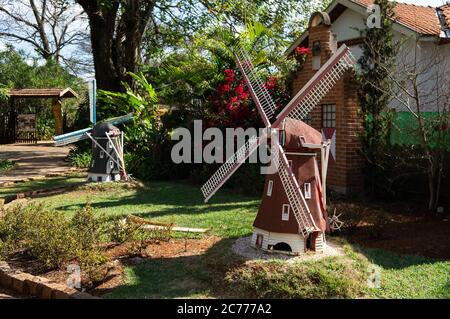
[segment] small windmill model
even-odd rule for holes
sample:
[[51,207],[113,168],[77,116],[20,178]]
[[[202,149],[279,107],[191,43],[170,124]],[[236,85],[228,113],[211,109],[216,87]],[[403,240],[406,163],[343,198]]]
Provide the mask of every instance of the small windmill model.
[[97,124],[96,121],[96,96],[95,79],[90,86],[90,117],[93,127],[54,137],[55,146],[63,146],[79,142],[80,141],[90,139],[92,142],[92,158],[89,171],[88,180],[92,182],[107,182],[123,180],[127,180],[128,176],[125,168],[123,143],[124,137],[124,133],[119,130],[115,125],[122,124],[133,120],[133,113],[120,117],[109,119]]
[[[253,137],[221,166],[217,172],[211,177],[201,189],[206,202],[210,199],[251,155],[256,150],[270,138],[272,143],[271,164],[277,168],[276,173],[267,176],[264,196],[254,224],[252,246],[266,250],[288,251],[297,254],[302,253],[309,249],[319,252],[323,250],[326,243],[324,234],[328,226],[326,211],[326,179],[330,146],[330,141],[323,141],[320,133],[302,121],[345,73],[355,65],[356,61],[346,46],[342,45],[339,49],[277,116],[275,114],[276,106],[268,91],[259,77],[247,53],[241,47],[235,48],[235,58],[266,128],[266,135],[261,137]],[[320,152],[321,173],[318,168],[317,152]]]

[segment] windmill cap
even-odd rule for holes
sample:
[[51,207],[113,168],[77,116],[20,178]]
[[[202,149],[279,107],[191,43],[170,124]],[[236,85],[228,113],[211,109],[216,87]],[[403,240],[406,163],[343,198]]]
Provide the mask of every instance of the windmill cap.
[[120,131],[117,127],[109,123],[100,123],[93,127],[92,136],[97,137],[106,137],[107,133],[119,133]]

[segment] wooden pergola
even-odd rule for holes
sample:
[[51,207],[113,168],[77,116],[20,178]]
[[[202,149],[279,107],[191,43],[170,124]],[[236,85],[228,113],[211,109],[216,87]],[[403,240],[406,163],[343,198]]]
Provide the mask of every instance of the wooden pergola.
[[[12,112],[14,109],[14,101],[17,99],[52,99],[52,111],[55,123],[55,132],[57,136],[63,134],[63,125],[62,102],[63,99],[74,98],[78,98],[78,95],[70,88],[60,89],[56,88],[54,89],[12,89],[9,91],[9,95],[11,110]],[[15,128],[11,127],[16,124],[10,122],[15,122],[15,118],[13,121],[9,120],[10,124],[9,130],[14,130],[15,135]]]

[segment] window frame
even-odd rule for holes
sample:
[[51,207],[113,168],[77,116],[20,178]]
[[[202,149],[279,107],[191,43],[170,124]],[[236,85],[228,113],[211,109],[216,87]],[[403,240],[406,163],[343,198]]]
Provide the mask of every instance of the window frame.
[[269,180],[267,190],[266,195],[270,197],[272,196],[273,188],[273,180]]
[[305,199],[310,199],[312,198],[311,183],[304,183],[304,195]]
[[[290,205],[288,204],[283,204],[282,209],[282,221],[289,221],[290,209]],[[285,212],[285,209],[287,209],[287,212]]]
[[336,104],[322,104],[322,128],[336,128],[337,119],[336,114]]

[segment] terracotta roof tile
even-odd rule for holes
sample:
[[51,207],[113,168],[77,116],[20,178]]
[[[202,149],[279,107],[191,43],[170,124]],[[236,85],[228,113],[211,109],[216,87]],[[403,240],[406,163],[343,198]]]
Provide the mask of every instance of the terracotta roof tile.
[[447,25],[447,27],[450,27],[450,4],[447,4],[440,7],[440,9],[441,9]]
[[[422,6],[410,4],[402,3],[397,3],[394,9],[395,14],[397,22],[419,33],[424,35],[428,35],[439,36],[441,32],[441,26],[439,22],[435,8],[428,6]],[[374,0],[349,0],[355,3],[366,6],[373,4]],[[450,12],[448,16],[450,19]],[[450,5],[448,10],[450,10]]]

